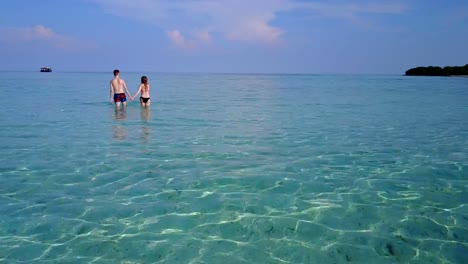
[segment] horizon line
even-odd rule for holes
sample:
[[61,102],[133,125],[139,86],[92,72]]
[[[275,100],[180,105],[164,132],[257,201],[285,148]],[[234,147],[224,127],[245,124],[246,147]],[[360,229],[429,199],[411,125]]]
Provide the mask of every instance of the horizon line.
[[[397,76],[404,75],[404,73],[400,74],[394,73],[347,73],[341,72],[331,73],[324,73],[302,72],[211,72],[181,71],[137,71],[133,70],[129,71],[124,71],[120,70],[121,73],[140,73],[144,72],[148,73],[167,74],[208,74],[231,75],[390,75]],[[54,71],[48,73],[95,73],[112,73],[113,70],[105,71],[101,70],[97,71],[89,71],[69,70],[59,71],[51,69]],[[0,70],[0,72],[36,72],[40,73],[40,70]]]

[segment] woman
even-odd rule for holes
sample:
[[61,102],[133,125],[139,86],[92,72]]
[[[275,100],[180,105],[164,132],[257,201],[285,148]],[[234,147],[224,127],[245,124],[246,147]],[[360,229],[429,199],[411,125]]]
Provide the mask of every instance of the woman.
[[132,100],[141,92],[140,101],[141,106],[150,106],[151,102],[150,97],[150,84],[148,83],[148,79],[146,76],[142,76],[141,79],[141,83],[139,86],[138,90],[134,96],[133,95]]

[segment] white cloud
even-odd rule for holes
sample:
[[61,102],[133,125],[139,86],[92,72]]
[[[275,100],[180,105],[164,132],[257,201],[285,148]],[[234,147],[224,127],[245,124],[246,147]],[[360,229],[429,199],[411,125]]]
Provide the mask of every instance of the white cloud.
[[[182,1],[172,0],[92,0],[102,6],[105,11],[115,15],[143,21],[157,25],[167,32],[171,29],[179,28],[175,31],[171,30],[168,35],[172,42],[180,47],[185,47],[189,44],[198,46],[204,41],[211,42],[211,35],[215,33],[233,41],[273,43],[279,41],[285,33],[285,29],[272,25],[278,13],[299,10],[311,16],[332,18],[351,21],[364,14],[398,14],[406,11],[406,6],[393,2],[389,4],[378,1],[368,1],[364,3],[355,1],[349,1],[342,3],[333,3],[329,1],[269,0],[189,0]],[[203,28],[202,34],[192,33],[193,39],[187,40],[180,32],[196,32],[195,28]]]
[[173,44],[177,47],[184,49],[192,49],[193,47],[193,43],[190,41],[186,41],[185,37],[177,30],[167,31],[167,35]]
[[[280,6],[285,6],[283,2],[289,2],[282,0],[257,0],[252,3],[245,0],[236,1],[230,0],[226,0],[212,1],[208,0],[188,1],[166,1],[134,0],[130,3],[124,0],[93,0],[102,5],[106,12],[120,16],[152,23],[159,26],[166,31],[171,28],[182,28],[184,32],[193,32],[194,37],[193,42],[212,42],[212,33],[216,33],[221,35],[228,39],[239,41],[253,42],[257,41],[270,42],[278,40],[283,33],[281,29],[270,25],[269,22],[275,18],[275,14],[278,10],[285,9]],[[171,35],[173,42],[176,36]],[[202,28],[203,30],[196,30],[196,28]]]
[[51,29],[42,25],[35,25],[37,26],[22,28],[0,28],[0,42],[9,43],[14,43],[30,41],[39,40],[46,41],[54,47],[62,49],[75,50],[75,51],[86,50],[94,49],[94,44],[87,42],[68,37],[60,34],[58,34]]
[[196,13],[203,14],[211,19],[208,25],[212,30],[220,33],[229,39],[237,41],[248,42],[275,42],[282,36],[283,30],[277,27],[272,26],[270,22],[275,19],[277,12],[289,9],[288,1],[280,0],[257,0],[252,2],[243,0],[239,1],[232,1],[223,0],[219,1],[203,1],[194,3],[190,10]]
[[279,39],[284,32],[280,28],[276,28],[268,25],[265,20],[252,18],[250,20],[242,21],[237,25],[237,28],[233,28],[225,34],[229,39],[247,42],[252,41],[258,41],[273,42]]
[[197,49],[204,45],[207,45],[211,43],[212,38],[210,33],[206,31],[195,31],[191,33],[192,38],[187,38],[178,30],[170,30],[172,31],[167,31],[166,34],[169,39],[174,46],[188,51]]
[[18,41],[24,41],[38,39],[50,39],[58,36],[52,29],[44,27],[43,25],[37,25],[32,27],[26,28],[4,28],[0,29],[0,38],[5,41],[9,41],[13,42]]
[[56,38],[57,34],[56,33],[52,31],[52,29],[44,27],[45,26],[39,25],[37,25],[33,27],[25,30],[26,35],[30,35],[28,36],[32,38],[38,37],[36,38],[41,38],[46,39],[51,38],[55,36]]
[[207,43],[211,43],[212,39],[212,37],[209,31],[203,30],[199,30],[201,31],[196,31],[193,33],[194,37],[200,41],[200,42]]

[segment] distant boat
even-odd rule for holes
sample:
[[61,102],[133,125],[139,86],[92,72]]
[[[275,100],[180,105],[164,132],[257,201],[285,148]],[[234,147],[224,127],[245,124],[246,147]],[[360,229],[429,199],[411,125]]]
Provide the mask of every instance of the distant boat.
[[43,72],[52,72],[52,68],[48,67],[42,67],[40,71]]

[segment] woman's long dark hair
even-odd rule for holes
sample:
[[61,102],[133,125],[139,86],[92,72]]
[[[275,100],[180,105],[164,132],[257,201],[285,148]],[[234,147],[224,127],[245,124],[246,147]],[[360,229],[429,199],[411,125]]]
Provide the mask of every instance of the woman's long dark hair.
[[149,87],[148,86],[148,78],[146,76],[142,76],[141,79],[141,83],[145,85],[145,88]]

